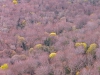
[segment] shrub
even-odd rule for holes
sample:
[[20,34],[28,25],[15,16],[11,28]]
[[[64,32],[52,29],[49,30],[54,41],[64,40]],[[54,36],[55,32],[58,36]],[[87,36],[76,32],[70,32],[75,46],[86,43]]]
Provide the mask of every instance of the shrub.
[[49,58],[52,58],[56,56],[56,53],[50,53]]
[[33,52],[34,48],[30,48],[29,50],[29,54],[31,54]]
[[1,65],[0,69],[4,70],[8,69],[8,64],[4,63],[6,64]]
[[77,70],[76,75],[80,75],[80,72],[78,71]]
[[18,35],[18,41],[20,42],[24,42],[25,40],[25,38]]
[[94,54],[94,50],[97,48],[97,44],[96,43],[92,43],[94,44],[91,44],[86,52],[87,53]]
[[27,46],[25,40],[25,38],[18,35],[18,43],[21,44],[21,48],[24,48],[22,49],[27,50]]
[[17,0],[13,0],[14,5],[15,4],[18,4]]
[[50,36],[56,36],[56,33],[52,32],[51,31]]
[[39,49],[43,48],[42,47],[42,44],[37,44],[37,46],[36,44],[34,48]]
[[85,43],[75,43],[75,47],[82,46],[83,46],[86,51],[87,48],[87,44]]

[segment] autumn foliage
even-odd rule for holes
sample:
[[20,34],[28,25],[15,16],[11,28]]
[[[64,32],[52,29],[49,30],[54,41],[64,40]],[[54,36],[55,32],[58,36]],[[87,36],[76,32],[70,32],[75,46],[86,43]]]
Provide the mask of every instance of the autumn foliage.
[[0,75],[100,75],[100,0],[0,0]]

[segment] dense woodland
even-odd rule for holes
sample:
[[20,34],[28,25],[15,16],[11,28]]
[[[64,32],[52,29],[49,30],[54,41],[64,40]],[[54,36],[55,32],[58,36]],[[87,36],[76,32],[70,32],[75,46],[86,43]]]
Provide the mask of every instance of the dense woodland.
[[0,75],[100,75],[100,0],[0,0]]

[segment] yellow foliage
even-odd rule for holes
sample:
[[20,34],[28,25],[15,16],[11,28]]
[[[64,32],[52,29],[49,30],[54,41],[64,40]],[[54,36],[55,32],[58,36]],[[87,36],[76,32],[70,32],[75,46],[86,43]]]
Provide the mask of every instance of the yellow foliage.
[[81,73],[78,71],[77,70],[76,75],[79,75]]
[[82,46],[83,46],[85,50],[87,48],[87,44],[85,43],[75,43],[75,47]]
[[1,65],[0,69],[4,70],[8,69],[8,64],[4,63],[6,64]]
[[83,44],[81,43],[75,43],[75,47],[81,46]]
[[25,38],[20,36],[18,36],[18,40],[21,42],[25,41]]
[[52,58],[56,56],[56,53],[51,53],[49,56],[49,58]]
[[82,43],[82,45],[86,50],[87,48],[87,44],[86,43]]
[[18,4],[18,1],[17,0],[13,0],[14,5],[15,4]]
[[39,49],[42,48],[42,44],[39,44],[35,45],[35,48]]
[[51,36],[55,36],[58,35],[54,32],[51,32],[50,35]]
[[93,53],[97,46],[98,45],[94,43],[92,44],[91,44],[86,52],[87,53]]
[[30,48],[29,51],[30,54],[34,49],[35,48]]

